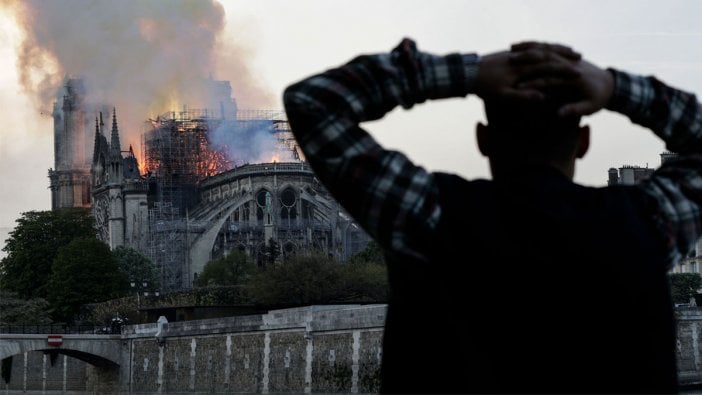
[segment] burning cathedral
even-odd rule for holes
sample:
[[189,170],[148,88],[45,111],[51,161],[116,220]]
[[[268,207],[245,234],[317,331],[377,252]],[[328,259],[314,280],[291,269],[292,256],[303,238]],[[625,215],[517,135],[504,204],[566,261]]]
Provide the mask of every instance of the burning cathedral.
[[171,111],[145,122],[141,139],[141,158],[137,158],[131,145],[125,150],[120,140],[118,109],[88,104],[81,79],[67,79],[53,108],[55,169],[49,169],[52,209],[68,207],[91,207],[96,221],[98,237],[111,247],[126,246],[139,251],[152,260],[161,273],[161,287],[165,290],[189,289],[208,261],[225,256],[234,249],[241,250],[261,266],[295,253],[314,251],[343,260],[364,248],[369,238],[320,184],[299,150],[282,111],[238,110],[228,81],[207,80],[209,98],[203,109],[185,108],[181,111]]

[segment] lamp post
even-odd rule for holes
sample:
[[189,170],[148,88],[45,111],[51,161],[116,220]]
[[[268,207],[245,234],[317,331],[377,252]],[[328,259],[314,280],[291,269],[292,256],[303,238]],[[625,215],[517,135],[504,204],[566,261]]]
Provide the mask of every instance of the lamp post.
[[130,285],[131,289],[136,293],[137,299],[137,314],[139,312],[141,305],[141,296],[148,297],[152,294],[157,297],[161,294],[158,290],[150,291],[149,289],[149,285],[148,281],[144,280],[138,281],[134,279],[130,279]]
[[[148,282],[144,280],[137,282],[137,281],[133,279],[131,280],[130,281],[130,286],[132,290],[136,293],[137,299],[137,309],[141,308],[140,307],[140,295],[141,291],[145,292],[145,296],[149,295],[148,294],[148,291],[142,291],[147,288],[148,284]],[[141,285],[141,287],[138,286]]]
[[136,293],[137,301],[137,306],[136,311],[138,319],[141,324],[141,297],[149,298],[153,296],[157,297],[160,296],[160,292],[155,289],[151,289],[148,280],[143,280],[129,279],[129,285],[134,293]]

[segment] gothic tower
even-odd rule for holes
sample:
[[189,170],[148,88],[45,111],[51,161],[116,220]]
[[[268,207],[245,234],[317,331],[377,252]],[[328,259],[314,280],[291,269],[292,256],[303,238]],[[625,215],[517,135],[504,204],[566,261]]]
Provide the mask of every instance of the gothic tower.
[[113,248],[124,245],[124,203],[122,193],[123,166],[122,162],[121,147],[116,117],[116,109],[113,109],[110,150],[108,182],[110,211],[109,222],[109,226],[110,238],[109,245]]
[[54,103],[53,115],[54,121],[54,169],[49,169],[52,209],[76,207],[90,207],[91,201],[90,158],[88,154],[92,140],[87,132],[90,123],[85,116],[85,91],[82,81],[78,79],[68,79],[59,96],[60,103]]
[[102,112],[96,121],[92,168],[93,211],[98,231],[98,237],[106,243],[113,249],[119,246],[126,246],[144,252],[146,247],[146,237],[148,229],[147,185],[140,175],[137,161],[131,148],[123,158],[115,108],[113,109],[112,124],[109,144],[103,130]]

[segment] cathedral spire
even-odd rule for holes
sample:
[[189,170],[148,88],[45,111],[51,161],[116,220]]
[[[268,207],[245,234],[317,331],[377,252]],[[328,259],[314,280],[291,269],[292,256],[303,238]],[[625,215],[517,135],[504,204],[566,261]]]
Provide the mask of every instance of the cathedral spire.
[[99,148],[98,149],[99,143],[100,129],[98,121],[98,117],[96,115],[95,124],[95,136],[94,143],[93,162],[95,162],[96,161],[98,156]]
[[113,117],[111,135],[111,143],[110,147],[112,154],[121,159],[121,147],[119,137],[119,133],[117,125],[116,114],[116,110],[117,109],[113,108]]

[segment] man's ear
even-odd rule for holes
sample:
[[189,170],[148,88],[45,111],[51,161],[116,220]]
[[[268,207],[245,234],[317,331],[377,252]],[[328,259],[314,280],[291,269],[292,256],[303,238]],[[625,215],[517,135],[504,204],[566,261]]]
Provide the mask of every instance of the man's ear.
[[476,133],[477,143],[479,150],[483,156],[489,157],[490,155],[489,131],[489,127],[481,123],[477,123],[476,128]]
[[587,152],[589,148],[590,142],[590,129],[588,125],[580,126],[579,129],[578,144],[576,150],[576,158],[580,159],[584,157]]

